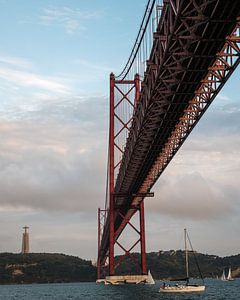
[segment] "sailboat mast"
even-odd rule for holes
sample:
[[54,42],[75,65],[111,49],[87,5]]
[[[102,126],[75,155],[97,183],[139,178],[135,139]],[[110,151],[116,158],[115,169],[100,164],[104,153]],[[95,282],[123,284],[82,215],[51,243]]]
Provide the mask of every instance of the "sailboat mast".
[[185,248],[185,255],[186,271],[186,277],[189,278],[189,270],[188,259],[188,255],[187,240],[187,231],[185,227],[184,232]]

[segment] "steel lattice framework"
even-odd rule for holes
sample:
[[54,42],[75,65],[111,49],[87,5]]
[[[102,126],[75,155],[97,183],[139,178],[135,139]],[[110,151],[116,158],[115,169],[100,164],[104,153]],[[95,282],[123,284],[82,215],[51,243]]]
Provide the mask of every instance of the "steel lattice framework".
[[[161,9],[161,17],[157,17],[157,25],[154,31],[149,57],[145,67],[140,90],[140,82],[137,88],[137,101],[133,105],[132,116],[122,124],[127,131],[126,141],[121,151],[121,157],[117,164],[118,169],[117,176],[112,173],[112,183],[109,190],[109,202],[103,230],[99,245],[99,269],[102,264],[109,266],[109,275],[113,275],[116,265],[114,261],[114,245],[131,218],[139,209],[152,187],[202,116],[236,68],[240,61],[240,4],[238,0],[164,0]],[[112,112],[110,110],[110,148],[114,146],[114,135],[111,143],[111,119],[114,115],[114,106]],[[117,83],[126,83],[126,70]],[[114,92],[115,78],[111,75],[112,88],[110,93]],[[144,224],[141,225],[143,232],[139,231],[140,236],[144,240]],[[142,273],[146,271],[146,266],[142,269]],[[136,77],[134,83],[136,89]],[[110,155],[110,161],[114,157]]]

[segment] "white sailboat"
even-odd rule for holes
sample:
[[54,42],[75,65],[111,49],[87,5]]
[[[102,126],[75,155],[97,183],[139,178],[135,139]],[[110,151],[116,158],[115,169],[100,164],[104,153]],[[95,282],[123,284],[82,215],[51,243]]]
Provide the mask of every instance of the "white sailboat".
[[149,269],[148,274],[148,276],[146,282],[148,284],[155,284],[155,282]]
[[226,279],[226,280],[230,281],[234,281],[234,278],[232,278],[231,273],[231,267],[229,267],[228,275]]
[[224,281],[228,280],[226,278],[225,271],[224,269],[222,275],[220,279],[223,281]]
[[205,286],[203,285],[195,285],[189,284],[189,270],[188,255],[187,240],[187,236],[189,241],[190,242],[189,238],[187,235],[187,232],[185,228],[184,230],[185,249],[185,255],[186,273],[186,284],[177,284],[173,286],[164,284],[161,286],[159,291],[165,293],[178,293],[197,292],[201,292],[205,291]]

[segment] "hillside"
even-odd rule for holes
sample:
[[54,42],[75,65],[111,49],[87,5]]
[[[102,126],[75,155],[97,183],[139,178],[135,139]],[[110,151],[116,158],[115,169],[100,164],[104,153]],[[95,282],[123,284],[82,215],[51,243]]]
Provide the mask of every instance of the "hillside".
[[[61,254],[35,253],[31,253],[27,255],[7,253],[0,253],[0,284],[27,283],[48,283],[96,281],[96,267],[92,265],[91,261],[81,259],[77,257]],[[185,276],[184,258],[184,253],[181,249],[177,251],[172,250],[168,251],[151,252],[147,254],[147,265],[155,279],[164,279],[177,278]],[[222,275],[223,267],[226,271],[230,265],[233,271],[232,274],[235,277],[240,277],[240,254],[222,258],[215,255],[209,255],[194,252],[204,277],[214,277]],[[139,274],[139,269],[133,263],[129,263],[128,257],[117,270],[117,274]],[[192,252],[189,253],[190,277],[200,277],[194,260],[194,256]],[[140,256],[137,252],[132,255],[139,261]],[[119,256],[115,258],[118,260]]]
[[[147,254],[147,265],[155,279],[179,278],[185,276],[185,256],[184,251],[180,250],[172,250],[168,251],[151,252]],[[223,269],[228,270],[229,266],[231,266],[233,271],[233,276],[240,277],[240,254],[238,255],[226,257],[223,258],[215,255],[211,255],[198,253],[189,252],[189,259],[190,277],[199,277],[199,274],[196,263],[195,264],[194,253],[199,265],[202,273],[204,277],[211,277],[215,278],[222,275]],[[136,273],[138,269],[133,263],[129,263],[129,258],[125,260],[123,265],[121,265],[121,270],[119,267],[118,273],[131,274]],[[134,256],[139,261],[140,257],[139,253],[135,253]]]
[[[240,255],[231,256],[222,258],[218,256],[214,255],[210,255],[198,253],[189,252],[189,268],[191,277],[199,277],[199,274],[195,260],[195,256],[200,267],[203,277],[220,277],[224,268],[226,273],[230,265],[233,270],[235,270],[240,267]],[[180,277],[185,274],[185,256],[184,251],[179,250],[177,251],[171,251],[155,253],[148,253],[148,265],[150,269],[153,268],[155,273],[155,278],[169,278]],[[240,275],[235,272],[236,277]]]
[[7,253],[0,253],[0,284],[13,283],[26,283],[71,282],[90,281],[94,281],[96,277],[96,268],[92,265],[91,261],[84,260],[77,257],[61,254],[33,253],[27,255]]

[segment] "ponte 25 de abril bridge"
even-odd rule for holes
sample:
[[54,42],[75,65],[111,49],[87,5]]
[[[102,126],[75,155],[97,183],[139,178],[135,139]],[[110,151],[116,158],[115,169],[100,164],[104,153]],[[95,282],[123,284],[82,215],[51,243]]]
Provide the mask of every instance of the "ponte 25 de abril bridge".
[[[147,273],[146,258],[144,208],[144,202],[145,198],[154,196],[151,189],[204,113],[227,81],[238,65],[240,60],[240,0],[169,0],[157,1],[149,0],[133,47],[128,60],[120,75],[110,74],[110,102],[109,143],[107,181],[105,208],[98,210],[98,279],[107,278],[110,283],[114,283],[118,268],[126,258],[139,266],[139,275],[144,279]],[[120,240],[121,235],[129,226],[137,233],[137,239],[133,241],[131,247],[127,249]],[[140,250],[140,256],[139,260],[131,253],[138,246]],[[116,246],[124,252],[120,257],[115,255]],[[137,225],[130,219],[138,213],[139,217]]]

